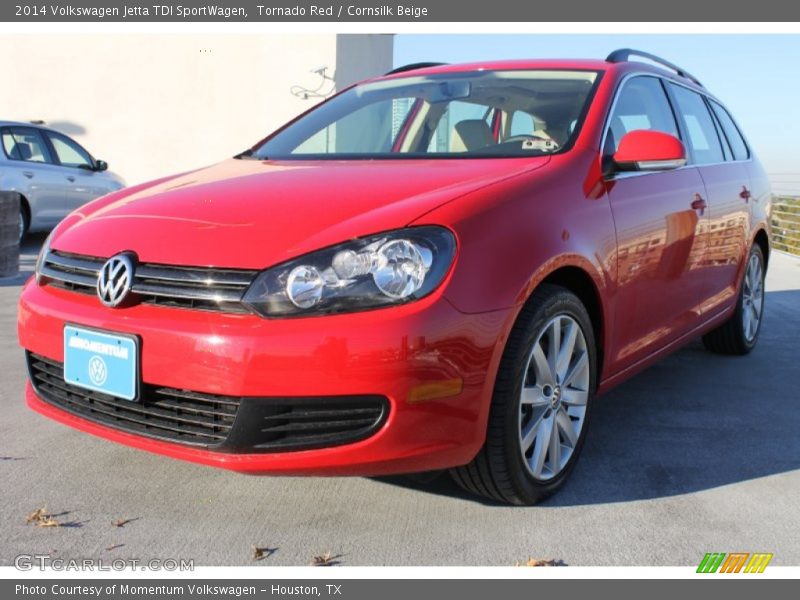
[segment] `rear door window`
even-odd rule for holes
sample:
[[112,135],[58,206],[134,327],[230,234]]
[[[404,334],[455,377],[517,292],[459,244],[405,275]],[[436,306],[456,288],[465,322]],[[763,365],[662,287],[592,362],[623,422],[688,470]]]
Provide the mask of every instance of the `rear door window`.
[[722,146],[712,117],[702,96],[699,94],[680,85],[670,84],[677,106],[678,111],[683,121],[695,164],[708,164],[724,162],[725,158]]
[[2,144],[4,152],[9,159],[26,162],[39,163],[52,163],[53,161],[48,148],[40,131],[32,128],[18,127],[11,127],[2,129]]

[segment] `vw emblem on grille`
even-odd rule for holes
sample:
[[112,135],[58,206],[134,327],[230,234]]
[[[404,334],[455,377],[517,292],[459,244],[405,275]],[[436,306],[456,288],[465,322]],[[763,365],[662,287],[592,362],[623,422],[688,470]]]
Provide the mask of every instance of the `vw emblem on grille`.
[[133,262],[129,254],[119,254],[112,257],[105,262],[98,275],[97,284],[97,295],[103,304],[110,307],[116,307],[126,298],[130,291],[132,285],[134,272]]
[[97,386],[102,386],[106,381],[108,374],[106,363],[100,356],[95,355],[90,360],[88,366],[89,375],[91,382]]

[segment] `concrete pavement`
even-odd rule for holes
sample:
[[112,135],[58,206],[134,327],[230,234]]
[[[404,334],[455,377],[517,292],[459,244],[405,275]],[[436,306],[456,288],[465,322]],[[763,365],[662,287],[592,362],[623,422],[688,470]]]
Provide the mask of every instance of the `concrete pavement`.
[[[30,412],[23,403],[24,358],[16,343],[15,316],[20,280],[0,283],[0,408],[0,497],[0,564],[11,564],[17,554],[47,553],[60,558],[193,558],[196,565],[308,565],[313,556],[330,551],[342,565],[509,565],[532,557],[561,560],[570,565],[696,565],[707,551],[773,551],[773,565],[800,565],[800,520],[796,504],[800,494],[800,259],[774,253],[768,274],[766,317],[758,348],[746,358],[712,356],[697,341],[598,400],[584,452],[571,480],[560,494],[538,507],[522,508],[489,505],[465,494],[445,477],[419,484],[404,478],[256,478],[215,470],[129,449],[69,429]],[[25,524],[25,516],[43,504],[69,527],[39,528]],[[31,274],[38,238],[27,244],[21,265]],[[275,550],[257,564],[251,558],[252,545]],[[111,524],[119,519],[133,519],[122,528]]]

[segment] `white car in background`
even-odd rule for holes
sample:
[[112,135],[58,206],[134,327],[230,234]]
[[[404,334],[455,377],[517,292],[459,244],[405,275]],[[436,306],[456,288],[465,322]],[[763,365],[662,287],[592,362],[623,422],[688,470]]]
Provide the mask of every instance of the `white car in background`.
[[20,241],[28,232],[49,230],[74,209],[98,197],[125,187],[125,182],[117,175],[108,171],[108,163],[93,158],[91,154],[71,138],[50,128],[31,123],[0,121],[0,191],[18,192],[21,196],[21,208],[19,218]]

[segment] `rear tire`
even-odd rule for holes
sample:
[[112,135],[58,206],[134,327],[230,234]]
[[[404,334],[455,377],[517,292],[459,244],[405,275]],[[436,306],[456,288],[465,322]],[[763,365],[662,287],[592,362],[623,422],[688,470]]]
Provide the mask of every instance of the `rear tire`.
[[754,244],[749,254],[742,281],[735,311],[730,319],[717,328],[703,336],[703,343],[708,350],[716,353],[730,355],[746,355],[754,348],[757,342],[763,320],[764,302],[765,298],[764,291],[765,263],[763,251],[758,244]]
[[543,284],[535,293],[521,312],[511,333],[499,367],[491,405],[486,439],[483,447],[470,464],[452,469],[450,473],[455,482],[467,491],[499,502],[531,506],[551,495],[563,485],[573,468],[584,443],[596,384],[597,360],[594,333],[588,312],[576,295],[559,286]]

